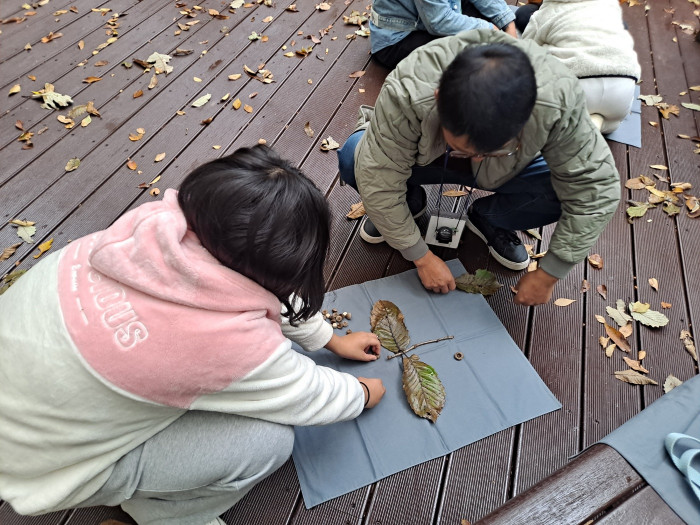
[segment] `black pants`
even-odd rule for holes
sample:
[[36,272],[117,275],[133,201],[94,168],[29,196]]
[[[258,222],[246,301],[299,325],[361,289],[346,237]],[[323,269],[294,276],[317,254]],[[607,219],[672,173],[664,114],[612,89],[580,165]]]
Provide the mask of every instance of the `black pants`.
[[522,33],[525,29],[529,21],[531,16],[539,9],[540,5],[538,4],[527,4],[522,6],[521,6],[516,10],[515,19],[515,24],[518,31]]

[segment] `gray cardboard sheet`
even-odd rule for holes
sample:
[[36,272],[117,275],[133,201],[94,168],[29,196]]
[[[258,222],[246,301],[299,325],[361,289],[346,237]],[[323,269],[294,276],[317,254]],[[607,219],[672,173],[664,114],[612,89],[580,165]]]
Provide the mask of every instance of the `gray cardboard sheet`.
[[630,112],[626,118],[615,131],[605,136],[606,139],[640,148],[642,144],[641,123],[641,101],[637,98],[640,93],[640,88],[638,84],[635,88],[634,101]]
[[[354,331],[369,331],[369,315],[374,302],[381,299],[393,301],[403,312],[412,344],[453,334],[454,339],[420,347],[413,352],[436,370],[446,390],[446,404],[436,423],[417,417],[409,408],[402,387],[402,366],[400,358],[386,360],[391,353],[383,348],[381,358],[371,363],[344,360],[325,350],[307,354],[318,364],[358,376],[382,378],[387,391],[380,404],[351,421],[316,427],[296,427],[293,457],[306,507],[310,508],[418,464],[447,454],[459,448],[514,425],[560,408],[560,404],[539,377],[482,296],[455,291],[445,295],[432,294],[422,287],[416,271],[412,270],[395,276],[348,287],[327,294],[324,308],[353,312],[349,327]],[[457,259],[447,263],[455,277],[466,271]],[[456,351],[464,354],[463,361],[453,359]]]
[[660,496],[687,524],[700,524],[700,504],[684,476],[674,465],[664,446],[664,441],[667,434],[677,432],[700,438],[700,376],[696,376],[663,396],[626,423],[600,441],[616,449],[639,473],[645,480]]

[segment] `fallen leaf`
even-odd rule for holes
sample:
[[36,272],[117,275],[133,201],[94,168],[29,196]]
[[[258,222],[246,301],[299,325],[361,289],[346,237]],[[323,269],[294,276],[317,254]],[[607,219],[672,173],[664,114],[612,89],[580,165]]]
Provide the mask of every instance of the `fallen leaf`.
[[683,102],[681,105],[686,108],[695,111],[700,111],[700,104],[688,103]]
[[173,71],[173,67],[168,64],[172,56],[155,52],[147,58],[146,63],[153,64],[156,74],[165,73],[166,75]]
[[48,43],[54,40],[63,36],[63,34],[59,32],[59,33],[50,32],[48,35],[41,38],[41,42],[44,43]]
[[210,100],[211,96],[211,94],[207,94],[197,99],[192,103],[192,107],[200,107],[204,105]]
[[79,50],[82,50],[84,47],[84,42],[85,41],[81,40],[78,42],[78,46]]
[[241,107],[242,103],[240,99],[238,97],[234,102],[233,100],[232,106],[234,110],[237,110]]
[[377,335],[383,347],[396,354],[407,349],[410,342],[410,336],[404,322],[404,315],[400,310],[393,302],[384,300],[379,300],[374,303],[370,316],[370,328],[373,333]]
[[331,136],[326,137],[328,138],[323,139],[321,143],[320,148],[322,151],[328,151],[338,149],[341,145],[335,141]]
[[83,83],[91,84],[92,83],[100,81],[102,79],[99,77],[90,76],[82,80]]
[[442,195],[448,197],[460,197],[464,196],[468,194],[468,192],[463,190],[445,190]]
[[156,155],[154,160],[155,162],[159,162],[163,160],[165,158],[166,154],[167,153],[163,152]]
[[610,339],[609,337],[600,336],[599,339],[599,343],[604,350],[607,346]]
[[673,306],[672,305],[671,303],[663,302],[663,300],[660,304],[663,309],[669,309]]
[[632,321],[632,317],[627,314],[626,311],[627,306],[623,300],[617,300],[616,308],[609,306],[606,307],[606,311],[611,318],[621,327],[626,325],[630,321]]
[[253,111],[253,107],[247,104],[243,106],[244,111],[248,113],[252,113]]
[[527,229],[529,230],[525,230],[527,234],[539,240],[542,240],[542,238],[538,231],[535,229]]
[[213,119],[214,118],[210,117],[206,119],[205,119],[200,122],[201,125],[206,125],[210,124],[213,120]]
[[583,279],[582,282],[580,291],[581,293],[585,293],[589,291],[590,290],[590,286],[589,282],[585,279]]
[[644,189],[648,186],[654,186],[655,182],[650,178],[644,175],[639,175],[641,176],[629,179],[625,183],[625,187],[629,189],[633,189],[638,190]]
[[658,127],[658,122],[652,121],[647,122],[653,127]]
[[402,385],[409,404],[414,413],[435,423],[444,407],[446,397],[445,390],[435,370],[429,365],[419,360],[418,356],[412,355],[402,359],[403,368]]
[[274,18],[273,16],[269,16],[261,20],[265,23],[270,23]]
[[129,134],[129,139],[132,141],[136,141],[140,140],[143,136],[144,135],[143,133],[139,133],[137,132],[136,134],[132,133]]
[[253,41],[261,39],[261,37],[262,36],[258,35],[254,30],[248,37],[249,40]]
[[230,97],[230,93],[226,93],[220,100],[220,104],[222,102],[226,102],[229,98]]
[[648,202],[643,202],[631,201],[634,205],[627,208],[626,213],[631,219],[636,218],[643,217],[649,209],[656,207]]
[[537,261],[535,259],[528,264],[526,271],[529,273],[533,272],[537,269],[538,265]]
[[97,62],[93,65],[96,67],[102,67],[106,65],[108,65],[109,62],[105,60],[102,60]]
[[623,351],[629,353],[631,349],[625,338],[621,332],[615,328],[607,324],[604,325],[606,333],[615,344]]
[[149,83],[148,85],[148,89],[153,89],[158,83],[158,79],[155,73],[151,78]]
[[607,300],[607,289],[606,285],[599,285],[596,287],[596,291],[603,297],[603,299]]
[[686,349],[696,362],[698,361],[698,358],[695,346],[693,341],[692,336],[689,331],[684,329],[680,333],[680,337]]
[[611,358],[614,353],[614,351],[617,347],[614,343],[605,347],[605,353],[606,357]]
[[498,282],[493,274],[487,270],[483,269],[478,269],[473,275],[467,272],[454,279],[457,288],[468,293],[480,294],[486,296],[494,294],[502,285]]
[[249,99],[255,98],[258,94],[257,92],[254,92],[249,94]]
[[60,107],[66,107],[73,102],[70,96],[61,94],[54,91],[54,87],[51,83],[46,83],[44,89],[32,92],[32,97],[37,98],[41,97],[45,103],[40,106],[45,109],[57,109]]
[[132,170],[132,171],[137,169],[137,163],[130,159],[129,159],[126,165],[128,169]]
[[305,126],[304,127],[305,134],[309,137],[313,137],[314,133],[314,131],[311,127],[310,122],[306,122]]
[[654,290],[658,291],[658,280],[655,278],[649,278],[648,280],[649,284]]
[[669,119],[671,114],[672,114],[678,117],[680,113],[678,106],[674,105],[670,105],[665,103],[661,103],[656,105],[657,108],[662,115],[663,119]]
[[12,95],[20,92],[21,91],[21,87],[20,84],[16,84],[10,88],[8,95]]
[[597,269],[602,269],[603,267],[603,261],[602,257],[598,254],[593,254],[589,256],[588,255],[588,260],[591,266]]
[[664,393],[668,393],[676,387],[684,383],[672,374],[669,374],[665,381],[663,385]]
[[360,71],[356,71],[350,74],[349,73],[349,78],[359,78],[365,75],[366,72],[361,70]]
[[154,197],[160,194],[160,190],[157,188],[152,188],[149,192],[150,195]]
[[618,371],[614,372],[615,378],[624,382],[637,385],[658,385],[658,383],[650,378],[639,373],[633,370],[625,370],[623,371]]
[[263,145],[267,144],[267,141],[264,139],[262,138],[258,140],[258,144]]
[[366,213],[363,203],[361,201],[351,205],[350,212],[345,216],[349,219],[356,219],[361,217],[365,215]]
[[627,325],[621,326],[619,330],[625,339],[629,338],[632,335],[633,331],[633,325],[632,323],[628,323]]
[[34,259],[38,259],[42,254],[51,249],[54,239],[52,238],[37,246],[39,253],[33,256]]
[[654,105],[662,102],[663,101],[663,97],[659,95],[639,95],[637,98],[641,100],[645,103],[646,106],[654,106]]
[[230,8],[235,9],[241,8],[244,5],[245,1],[243,0],[233,0],[230,4]]
[[659,312],[655,311],[649,309],[644,312],[634,312],[632,304],[630,304],[630,311],[633,318],[639,322],[645,325],[653,328],[665,326],[670,320],[663,314]]
[[558,299],[554,301],[555,306],[565,307],[570,305],[575,302],[577,301],[573,299],[563,298],[558,298]]
[[76,157],[74,157],[69,160],[65,167],[65,172],[69,172],[73,171],[79,167],[80,163],[80,159]]
[[91,116],[89,115],[82,119],[81,123],[81,127],[87,127],[91,122]]
[[623,359],[626,364],[633,370],[643,373],[647,373],[650,371],[648,370],[642,366],[640,362],[624,356]]
[[650,303],[644,303],[637,301],[638,302],[630,303],[630,311],[633,313],[644,313],[648,311],[650,307]]
[[604,317],[600,315],[596,314],[595,317],[595,318],[598,322],[602,324],[606,324],[606,321]]
[[234,81],[238,79],[243,75],[240,74],[233,74],[228,76],[228,79]]
[[142,90],[139,90],[135,92],[134,91],[133,98],[138,98],[144,95]]
[[316,9],[318,10],[325,11],[330,9],[331,7],[331,5],[330,4],[326,2],[322,2],[322,3],[316,5]]
[[0,255],[0,261],[4,261],[10,258],[16,251],[16,249],[22,245],[22,243],[21,242],[10,246],[4,249]]
[[668,167],[664,165],[650,165],[649,167],[653,169],[660,170],[668,170]]
[[37,223],[36,222],[17,219],[12,219],[14,220],[7,221],[11,224],[21,227],[26,227],[33,226]]
[[664,202],[662,208],[663,212],[667,214],[669,216],[674,216],[680,213],[680,208],[676,205],[670,202]]
[[16,233],[21,238],[26,242],[30,244],[34,242],[32,238],[36,231],[36,227],[32,224],[30,225],[18,226]]

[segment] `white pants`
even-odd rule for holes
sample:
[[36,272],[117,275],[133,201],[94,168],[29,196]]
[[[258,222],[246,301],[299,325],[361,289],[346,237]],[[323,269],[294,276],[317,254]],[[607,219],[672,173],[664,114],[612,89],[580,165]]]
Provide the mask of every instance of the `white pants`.
[[635,88],[635,82],[632,78],[620,77],[596,77],[579,79],[580,84],[585,94],[589,114],[602,116],[602,125],[600,130],[604,135],[615,131],[630,112],[634,98]]

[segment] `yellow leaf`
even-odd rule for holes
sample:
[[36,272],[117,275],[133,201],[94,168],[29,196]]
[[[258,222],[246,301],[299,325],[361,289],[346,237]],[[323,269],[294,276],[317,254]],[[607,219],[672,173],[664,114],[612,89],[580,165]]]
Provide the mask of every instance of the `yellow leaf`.
[[84,47],[84,42],[82,39],[78,44],[78,47],[81,51]]
[[90,76],[82,80],[83,83],[87,83],[89,84],[100,81],[102,79],[99,77]]
[[51,239],[42,243],[37,247],[39,251],[39,253],[33,256],[37,260],[42,254],[51,249],[52,244],[54,240],[52,237]]
[[246,105],[243,106],[244,111],[246,111],[248,113],[252,113],[253,111],[253,110],[252,106],[246,104]]
[[216,150],[219,150],[221,147],[221,145],[213,145],[212,148]]
[[287,52],[289,53],[284,53],[284,56],[287,57],[294,57],[295,55],[295,53],[293,52]]
[[132,171],[137,169],[137,163],[130,159],[129,159],[126,165],[128,169],[132,170]]
[[265,23],[267,23],[271,22],[274,18],[271,16],[269,16],[263,19],[264,24]]
[[81,127],[86,127],[91,123],[91,119],[90,115],[87,115],[81,122]]
[[156,161],[154,162],[159,162],[161,161],[165,158],[166,154],[167,153],[164,152],[157,154],[154,160]]
[[643,303],[638,301],[631,304],[631,311],[634,312],[640,313],[644,313],[648,311],[650,307],[650,303]]
[[193,79],[194,81],[199,83],[202,82],[202,79],[198,77],[193,77]]
[[232,104],[232,106],[234,110],[238,110],[241,107],[242,103],[240,99],[238,97]]
[[11,95],[15,94],[21,91],[21,87],[20,84],[15,84],[17,85],[12,86],[8,94]]
[[228,79],[234,81],[238,79],[243,75],[240,74],[233,74],[228,76]]
[[565,307],[570,305],[575,302],[577,301],[573,299],[564,298],[560,298],[556,300],[555,299],[554,303],[556,306]]
[[79,167],[80,163],[80,159],[76,157],[75,158],[71,158],[68,162],[65,167],[65,172],[69,172],[73,171]]
[[664,165],[650,165],[650,168],[658,170],[668,170],[668,167]]

